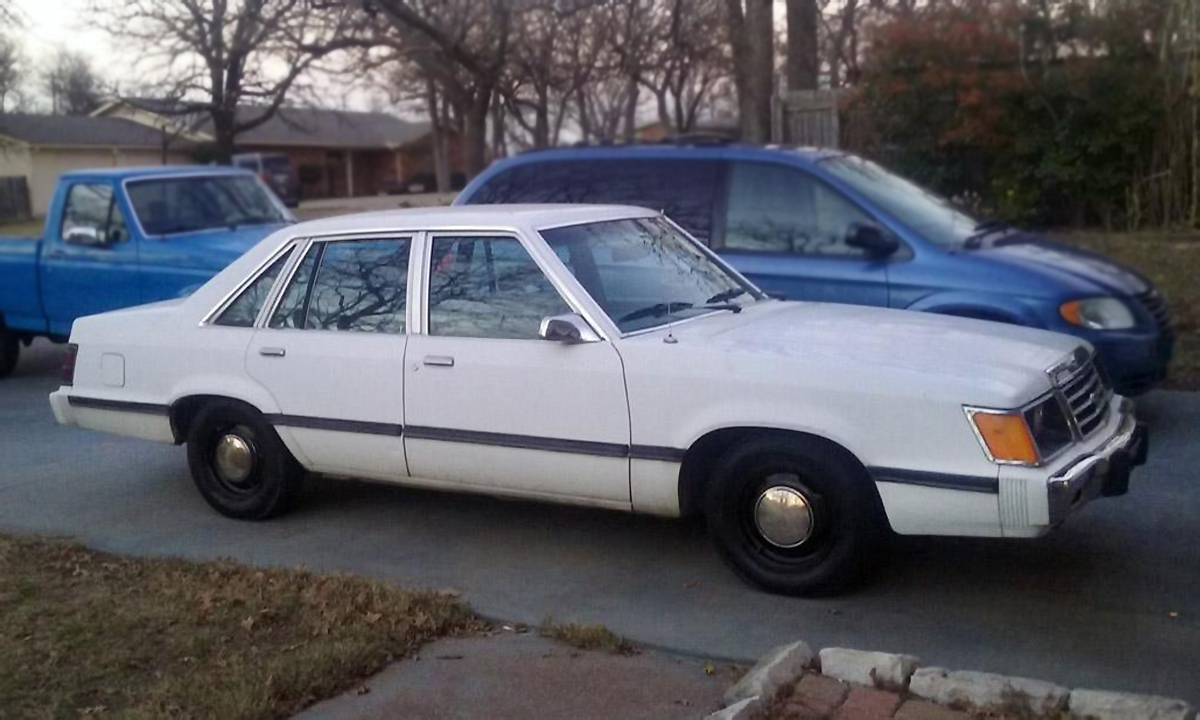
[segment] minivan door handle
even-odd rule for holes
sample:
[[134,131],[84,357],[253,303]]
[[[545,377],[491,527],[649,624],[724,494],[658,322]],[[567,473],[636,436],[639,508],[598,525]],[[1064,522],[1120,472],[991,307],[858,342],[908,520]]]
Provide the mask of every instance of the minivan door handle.
[[277,347],[263,347],[259,349],[260,355],[268,357],[282,357],[286,356],[286,349]]
[[422,363],[427,366],[449,367],[453,367],[455,363],[454,358],[450,356],[425,356]]

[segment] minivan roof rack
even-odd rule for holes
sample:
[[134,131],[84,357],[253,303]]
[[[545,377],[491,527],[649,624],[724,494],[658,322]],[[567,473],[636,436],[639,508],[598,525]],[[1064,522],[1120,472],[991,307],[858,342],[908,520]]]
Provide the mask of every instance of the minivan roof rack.
[[737,140],[726,135],[707,133],[685,133],[683,134],[667,136],[656,140],[636,140],[629,142],[619,141],[613,138],[607,138],[591,141],[580,141],[567,145],[544,148],[534,148],[522,151],[521,155],[572,148],[618,148],[673,145],[678,146],[722,146],[734,144]]

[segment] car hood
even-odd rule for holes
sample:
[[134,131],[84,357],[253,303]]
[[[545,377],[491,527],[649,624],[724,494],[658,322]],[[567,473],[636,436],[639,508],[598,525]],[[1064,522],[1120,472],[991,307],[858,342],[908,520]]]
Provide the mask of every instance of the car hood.
[[162,240],[173,255],[178,255],[174,262],[185,263],[188,267],[202,268],[215,272],[220,271],[264,239],[287,225],[282,223],[246,226],[233,229],[211,230],[173,235]]
[[1134,296],[1147,292],[1152,286],[1147,280],[1132,270],[1103,256],[1042,237],[1024,233],[1015,233],[999,239],[992,245],[968,252],[981,258],[1017,267],[1053,279],[1079,293],[1125,296]]
[[784,360],[787,365],[801,364],[813,368],[834,368],[870,374],[885,372],[901,384],[911,386],[917,392],[940,385],[969,386],[973,394],[961,401],[1017,406],[1050,389],[1047,371],[1084,343],[1070,336],[1005,324],[970,319],[852,305],[771,301],[752,306],[738,314],[711,315],[658,333],[671,332],[679,342],[695,341],[700,345],[724,353],[735,353],[750,361]]

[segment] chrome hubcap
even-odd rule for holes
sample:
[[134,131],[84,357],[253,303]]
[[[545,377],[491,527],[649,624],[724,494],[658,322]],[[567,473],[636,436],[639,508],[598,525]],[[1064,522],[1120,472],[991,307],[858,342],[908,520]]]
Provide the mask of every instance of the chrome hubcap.
[[754,507],[754,520],[759,533],[768,543],[781,548],[794,548],[804,543],[811,536],[814,524],[812,508],[806,497],[798,490],[792,487],[775,485],[768,487],[759,496]]
[[250,441],[238,435],[230,433],[225,435],[217,442],[214,453],[214,467],[223,480],[233,483],[241,483],[247,480],[253,472],[255,461],[255,449]]

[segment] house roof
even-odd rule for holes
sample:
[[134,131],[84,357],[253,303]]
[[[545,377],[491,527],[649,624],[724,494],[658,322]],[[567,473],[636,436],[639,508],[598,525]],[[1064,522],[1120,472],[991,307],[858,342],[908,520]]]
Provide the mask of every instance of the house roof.
[[107,117],[20,114],[0,113],[0,134],[25,143],[38,146],[83,147],[160,148],[163,140],[161,131],[127,119]]
[[[281,108],[276,115],[262,125],[239,134],[236,141],[239,146],[278,146],[365,149],[391,149],[420,140],[430,132],[430,123],[407,121],[386,113],[374,112],[357,112],[307,108]],[[250,106],[239,108],[239,120],[244,121],[260,116],[264,109]],[[206,119],[196,129],[211,135],[211,121]]]

